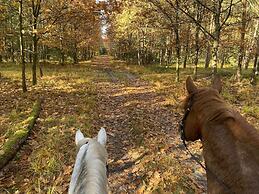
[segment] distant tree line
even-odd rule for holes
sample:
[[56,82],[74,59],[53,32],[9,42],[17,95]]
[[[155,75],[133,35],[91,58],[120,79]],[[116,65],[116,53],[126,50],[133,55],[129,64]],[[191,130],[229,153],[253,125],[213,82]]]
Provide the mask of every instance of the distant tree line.
[[67,60],[77,64],[80,60],[87,60],[93,57],[98,52],[101,39],[100,18],[98,10],[100,10],[100,4],[97,4],[95,0],[82,1],[64,0],[0,0],[0,62],[16,62],[21,64],[22,70],[23,90],[27,91],[25,69],[27,63],[32,63],[32,83],[37,85],[37,80],[36,69],[40,68],[40,76],[43,76],[42,65],[49,60],[56,61],[64,65]]
[[255,78],[259,71],[259,62],[258,58],[259,42],[259,2],[254,0],[194,0],[190,1],[184,0],[126,0],[124,1],[112,1],[111,4],[112,13],[109,18],[110,25],[109,32],[109,36],[111,39],[111,52],[117,58],[141,65],[156,63],[167,65],[175,64],[176,68],[176,79],[179,80],[179,76],[180,68],[186,68],[189,64],[193,69],[194,77],[197,76],[197,65],[203,63],[205,68],[211,67],[213,75],[217,73],[218,68],[224,68],[224,65],[232,62],[237,70],[236,76],[239,81],[242,77],[242,69],[253,68],[253,73],[251,77]]

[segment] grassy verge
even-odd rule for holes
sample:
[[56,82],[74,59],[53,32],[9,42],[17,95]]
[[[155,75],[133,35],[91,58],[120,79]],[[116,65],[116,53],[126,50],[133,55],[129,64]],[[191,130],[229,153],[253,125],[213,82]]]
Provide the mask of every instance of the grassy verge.
[[13,64],[5,64],[4,66],[0,66],[0,70],[2,74],[2,91],[4,91],[0,97],[5,101],[4,105],[6,110],[1,112],[0,122],[6,125],[5,133],[1,134],[3,141],[7,138],[6,133],[13,134],[17,131],[9,130],[12,126],[18,124],[14,120],[22,119],[26,114],[19,108],[26,109],[22,105],[26,105],[36,98],[41,97],[45,99],[42,105],[41,117],[37,122],[37,126],[28,142],[14,160],[5,169],[6,169],[0,177],[0,193],[66,193],[68,186],[74,162],[76,151],[74,140],[75,131],[79,128],[87,135],[91,136],[96,135],[96,128],[91,125],[96,117],[95,111],[97,90],[93,81],[97,78],[103,79],[102,74],[96,70],[91,68],[86,64],[70,65],[62,66],[54,64],[43,65],[44,77],[38,77],[38,83],[35,87],[31,85],[31,77],[30,66],[27,67],[27,82],[29,91],[25,94],[22,93],[20,79],[20,66]]

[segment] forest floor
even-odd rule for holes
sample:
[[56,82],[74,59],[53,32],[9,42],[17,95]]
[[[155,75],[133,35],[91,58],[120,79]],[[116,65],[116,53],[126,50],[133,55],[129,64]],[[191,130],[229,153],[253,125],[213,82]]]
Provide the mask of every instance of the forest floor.
[[[109,156],[109,186],[112,193],[206,193],[206,178],[204,170],[186,153],[178,135],[178,124],[181,118],[182,112],[181,106],[182,100],[186,94],[184,81],[191,70],[184,70],[179,84],[174,82],[175,78],[172,69],[161,67],[142,67],[124,64],[107,56],[103,56],[79,65],[68,65],[64,66],[47,64],[44,69],[44,77],[40,79],[37,86],[29,86],[29,90],[26,94],[22,93],[19,78],[21,69],[8,65],[0,66],[0,71],[3,75],[0,79],[0,145],[13,133],[30,112],[33,102],[39,97],[43,98],[42,111],[35,127],[27,142],[16,156],[0,173],[0,193],[66,193],[70,179],[76,154],[74,139],[75,131],[79,128],[88,136],[92,137],[97,133],[100,127],[105,127],[108,134],[108,143],[107,148]],[[237,83],[228,71],[222,71],[224,86],[223,97],[246,117],[248,121],[258,128],[259,110],[259,88],[251,86],[245,78],[241,83]],[[204,86],[209,84],[209,72],[201,70],[197,85]],[[189,144],[191,151],[202,161],[200,142]]]

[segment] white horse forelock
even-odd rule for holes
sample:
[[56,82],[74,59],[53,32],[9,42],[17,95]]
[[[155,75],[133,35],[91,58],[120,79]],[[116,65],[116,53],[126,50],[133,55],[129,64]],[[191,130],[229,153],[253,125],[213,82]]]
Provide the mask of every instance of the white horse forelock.
[[[69,190],[69,194],[108,194],[107,183],[108,183],[107,179],[106,168],[107,156],[107,152],[104,145],[100,144],[97,140],[88,138],[83,138],[77,146],[81,146],[77,155],[75,164],[70,183]],[[82,145],[82,142],[88,143]]]

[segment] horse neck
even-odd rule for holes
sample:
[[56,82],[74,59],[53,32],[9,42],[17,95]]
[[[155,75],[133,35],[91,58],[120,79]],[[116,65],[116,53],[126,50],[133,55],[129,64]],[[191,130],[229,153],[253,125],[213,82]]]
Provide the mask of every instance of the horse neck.
[[226,192],[243,193],[258,191],[259,189],[259,179],[254,177],[259,177],[259,156],[258,152],[259,148],[259,137],[257,131],[245,121],[239,113],[235,113],[235,117],[225,119],[220,122],[209,122],[205,123],[202,129],[202,134],[203,152],[207,169],[208,191],[214,193],[222,193]]
[[88,148],[87,150],[81,158],[78,158],[76,162],[80,162],[80,167],[77,169],[74,168],[74,171],[72,175],[73,179],[70,184],[70,191],[69,193],[73,194],[77,193],[78,194],[83,194],[87,193],[92,194],[104,193],[104,194],[108,193],[107,190],[107,180],[106,169],[107,153],[104,147],[94,140],[90,140]]
[[85,161],[85,168],[87,168],[87,173],[85,179],[85,193],[107,193],[107,176],[106,167],[107,155],[106,150],[97,142],[93,142],[95,143],[89,145],[88,155]]

